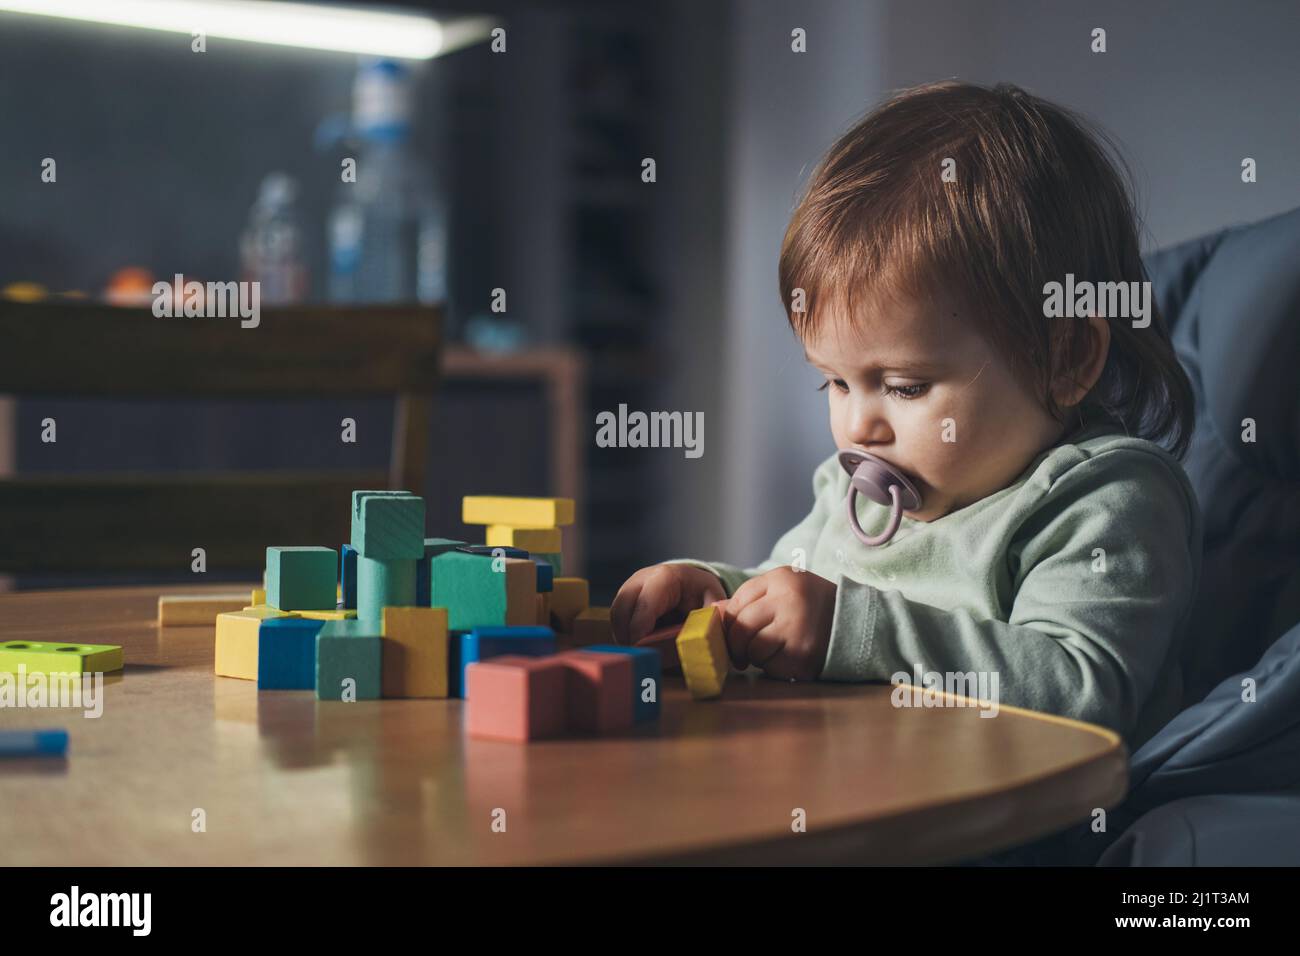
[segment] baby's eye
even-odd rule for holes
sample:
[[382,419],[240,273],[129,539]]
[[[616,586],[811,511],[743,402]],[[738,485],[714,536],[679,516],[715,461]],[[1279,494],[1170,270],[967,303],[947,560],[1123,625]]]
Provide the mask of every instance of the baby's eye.
[[825,380],[818,388],[819,391],[823,391],[827,389],[829,385],[833,383],[838,391],[848,392],[847,384],[841,379]]
[[929,387],[929,383],[922,383],[918,384],[904,385],[899,386],[884,384],[883,391],[890,396],[905,400],[912,399],[919,397],[927,391]]

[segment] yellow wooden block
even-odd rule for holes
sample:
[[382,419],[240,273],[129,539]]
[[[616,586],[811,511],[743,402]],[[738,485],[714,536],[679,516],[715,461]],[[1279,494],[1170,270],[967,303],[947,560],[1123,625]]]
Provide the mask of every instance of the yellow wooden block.
[[545,529],[572,524],[574,520],[574,499],[563,498],[465,496],[463,500],[462,519],[464,523],[478,525],[504,525],[519,529]]
[[336,609],[334,610],[299,611],[293,612],[296,616],[310,619],[319,620],[344,620],[355,619],[358,612],[354,609]]
[[158,599],[158,617],[157,622],[159,626],[210,626],[217,614],[240,610],[246,606],[247,597],[244,592],[230,594],[184,595],[161,595]]
[[243,610],[218,614],[216,618],[215,671],[217,675],[256,681],[258,674],[258,635],[262,621],[275,618],[288,617],[292,615],[274,608],[264,607],[250,607]]
[[384,607],[382,613],[382,662],[381,695],[386,698],[444,698],[448,696],[448,610],[442,607]]
[[521,528],[500,524],[492,524],[487,527],[485,543],[491,547],[512,547],[522,549],[535,554],[558,553],[562,551],[562,531],[558,528],[535,529],[531,528]]
[[553,579],[553,588],[550,593],[550,614],[553,627],[563,633],[572,633],[575,619],[589,607],[589,586],[586,579],[574,577],[558,577]]
[[266,605],[266,590],[263,588],[256,588],[252,590],[249,606]]
[[571,634],[575,643],[579,645],[615,643],[610,618],[610,607],[588,607],[574,618]]
[[695,699],[720,697],[729,671],[729,658],[720,614],[715,606],[707,606],[690,612],[676,639],[676,645],[683,674],[690,692]]

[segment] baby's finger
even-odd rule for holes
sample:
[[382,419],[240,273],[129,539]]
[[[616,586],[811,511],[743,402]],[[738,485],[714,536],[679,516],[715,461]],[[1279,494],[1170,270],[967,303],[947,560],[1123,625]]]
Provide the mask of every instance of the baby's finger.
[[753,641],[775,618],[775,608],[768,602],[756,600],[728,619],[725,636],[730,657],[735,668],[742,671],[747,669],[753,659],[754,650]]
[[638,596],[628,624],[628,643],[634,643],[652,631],[659,618],[677,605],[680,598],[680,580],[676,575],[664,574],[648,579]]
[[610,614],[612,630],[616,642],[620,644],[628,644],[633,643],[628,635],[629,627],[632,615],[639,596],[643,588],[643,581],[628,581],[617,593],[611,607]]
[[769,677],[785,677],[794,675],[786,673],[793,667],[785,650],[785,640],[772,632],[769,621],[755,633],[749,644],[748,651],[751,663],[763,670]]
[[733,616],[737,614],[747,606],[761,598],[766,594],[768,586],[765,575],[759,575],[743,583],[734,593],[728,603],[728,613]]

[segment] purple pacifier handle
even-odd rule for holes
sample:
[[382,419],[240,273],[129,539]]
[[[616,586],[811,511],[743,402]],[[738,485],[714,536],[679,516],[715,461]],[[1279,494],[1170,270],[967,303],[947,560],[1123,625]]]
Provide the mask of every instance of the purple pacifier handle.
[[861,527],[856,510],[858,489],[851,487],[847,498],[848,515],[851,527],[857,537],[868,546],[882,545],[891,539],[900,526],[903,510],[901,503],[901,493],[898,484],[891,484],[888,489],[892,499],[890,519],[886,527],[879,535],[873,536],[867,534]]
[[[850,489],[846,501],[850,525],[855,534],[864,544],[874,547],[888,542],[899,529],[904,510],[919,510],[921,503],[920,494],[906,476],[889,463],[869,453],[854,449],[841,449],[837,456],[840,464],[850,475]],[[882,505],[888,505],[891,510],[890,520],[883,532],[874,536],[869,535],[861,528],[856,511],[857,497],[860,493]]]

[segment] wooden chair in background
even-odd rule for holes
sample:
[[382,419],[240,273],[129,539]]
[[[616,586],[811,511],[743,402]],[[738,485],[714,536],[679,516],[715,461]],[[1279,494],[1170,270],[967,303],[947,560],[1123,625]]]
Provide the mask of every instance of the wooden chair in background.
[[0,299],[0,394],[101,398],[286,398],[393,395],[396,405],[388,472],[239,472],[159,475],[33,476],[0,479],[0,573],[178,570],[187,567],[192,547],[204,547],[208,568],[257,568],[263,564],[267,542],[329,543],[348,540],[350,491],[357,488],[424,488],[433,395],[440,381],[442,309],[434,307],[279,307],[263,309],[258,327],[243,329],[238,318],[157,318],[149,309],[78,303],[20,303]]

